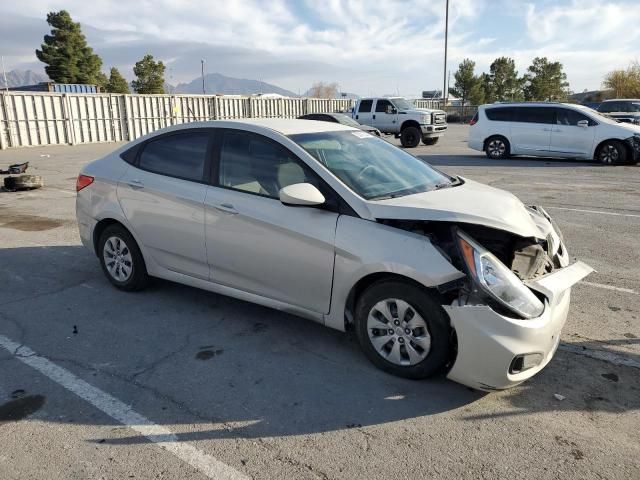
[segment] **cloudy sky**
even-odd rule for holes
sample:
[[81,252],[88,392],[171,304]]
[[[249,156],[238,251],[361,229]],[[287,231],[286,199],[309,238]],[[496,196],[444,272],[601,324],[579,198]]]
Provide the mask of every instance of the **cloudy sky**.
[[[148,52],[168,64],[166,79],[171,83],[190,81],[200,74],[200,58],[206,60],[206,71],[244,78],[260,79],[297,92],[303,92],[316,80],[340,83],[341,90],[363,94],[386,94],[398,92],[408,96],[418,95],[422,90],[440,88],[442,83],[444,32],[444,0],[91,0],[8,0],[3,3],[0,19],[0,54],[4,56],[6,68],[44,70],[33,54],[48,29],[45,18],[48,11],[66,9],[81,24],[91,46],[104,59],[104,69],[116,65],[127,78],[132,78],[132,65]],[[633,60],[640,60],[640,0],[450,0],[449,69],[453,72],[464,57],[475,59],[477,72],[485,70],[496,56],[512,56],[522,74],[534,56],[544,56],[563,62],[573,91],[599,88],[604,74],[611,69],[625,67]]]

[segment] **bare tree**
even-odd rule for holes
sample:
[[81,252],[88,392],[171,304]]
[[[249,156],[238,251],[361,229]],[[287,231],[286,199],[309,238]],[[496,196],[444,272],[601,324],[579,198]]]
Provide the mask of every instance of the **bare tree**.
[[338,94],[338,84],[334,82],[335,83],[326,83],[322,81],[314,83],[308,92],[308,96],[312,98],[336,98]]

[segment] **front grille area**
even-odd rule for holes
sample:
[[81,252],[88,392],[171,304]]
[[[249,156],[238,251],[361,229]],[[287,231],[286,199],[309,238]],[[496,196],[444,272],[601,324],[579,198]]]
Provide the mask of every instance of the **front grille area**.
[[446,123],[446,114],[444,113],[438,113],[434,114],[434,123],[437,124],[442,124]]

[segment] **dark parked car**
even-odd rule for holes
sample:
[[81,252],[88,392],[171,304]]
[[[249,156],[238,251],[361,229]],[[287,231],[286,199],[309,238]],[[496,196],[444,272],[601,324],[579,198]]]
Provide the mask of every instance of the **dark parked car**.
[[613,99],[611,100],[607,100],[601,103],[597,110],[601,113],[619,122],[627,123],[631,123],[636,125],[640,125],[640,99]]
[[298,117],[298,119],[312,120],[338,123],[365,131],[377,136],[381,136],[381,132],[376,128],[372,126],[360,124],[348,116],[340,113],[313,113],[304,115]]

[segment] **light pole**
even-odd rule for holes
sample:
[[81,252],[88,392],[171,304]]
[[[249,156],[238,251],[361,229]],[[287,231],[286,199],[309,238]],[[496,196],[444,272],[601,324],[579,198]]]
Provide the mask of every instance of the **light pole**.
[[444,59],[443,82],[443,92],[442,96],[444,103],[443,108],[445,108],[447,104],[448,93],[447,88],[447,59],[448,37],[448,29],[449,7],[449,0],[446,0],[445,30],[445,40]]
[[204,69],[204,63],[205,63],[204,59],[201,59],[201,69],[202,87],[203,95],[205,95],[206,94],[205,89]]

